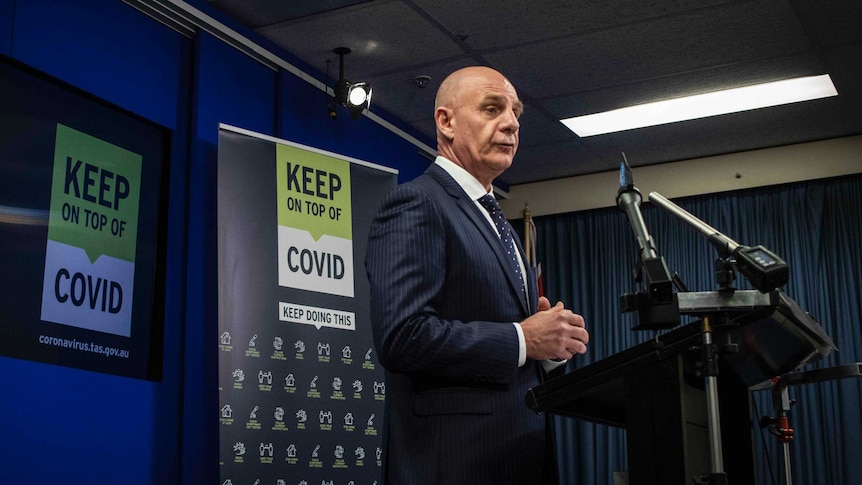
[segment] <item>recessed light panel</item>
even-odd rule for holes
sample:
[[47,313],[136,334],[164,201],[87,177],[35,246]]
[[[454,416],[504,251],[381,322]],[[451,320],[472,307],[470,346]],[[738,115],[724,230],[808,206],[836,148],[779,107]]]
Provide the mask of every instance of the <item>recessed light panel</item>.
[[821,75],[786,80],[731,89],[622,108],[605,112],[575,117],[561,120],[564,125],[581,137],[586,137],[638,128],[701,118],[834,96],[838,94],[829,75]]

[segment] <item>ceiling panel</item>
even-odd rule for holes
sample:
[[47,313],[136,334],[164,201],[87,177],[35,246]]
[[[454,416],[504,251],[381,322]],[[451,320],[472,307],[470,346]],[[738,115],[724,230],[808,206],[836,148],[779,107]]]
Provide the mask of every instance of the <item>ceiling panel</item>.
[[[364,4],[341,12],[330,12],[324,15],[304,18],[298,21],[264,27],[257,30],[263,35],[312,66],[325,66],[325,60],[334,60],[332,75],[337,78],[338,60],[331,50],[342,45],[353,51],[345,57],[345,76],[352,80],[364,80],[372,74],[400,71],[409,66],[426,62],[463,56],[463,50],[446,35],[427,22],[412,9],[400,2],[381,2]],[[423,42],[403,42],[406,31]]]
[[323,16],[328,13],[342,13],[350,7],[367,3],[367,0],[301,0],[279,1],[258,1],[210,0],[210,5],[241,21],[244,25],[253,29],[286,22],[314,15]]
[[[521,0],[418,0],[324,1],[219,0],[209,3],[319,71],[310,74],[330,85],[338,77],[334,47],[345,46],[354,51],[345,58],[345,77],[354,81],[369,81],[375,89],[371,111],[385,111],[423,135],[423,142],[434,147],[433,101],[439,82],[453,70],[469,65],[490,65],[511,79],[527,109],[521,119],[521,145],[513,167],[500,178],[509,185],[614,170],[623,150],[633,165],[656,164],[862,133],[862,0],[651,0],[634,2],[629,0],[535,0],[527,3]],[[761,82],[824,73],[832,75],[839,97],[585,138],[568,131],[557,119],[636,104]],[[416,85],[417,76],[429,76],[425,88]]]
[[700,9],[731,2],[711,0],[681,2],[674,0],[633,1],[629,0],[611,0],[598,2],[593,0],[562,1],[556,0],[537,0],[526,2],[522,0],[486,0],[465,2],[457,0],[419,0],[415,3],[455,33],[466,37],[466,43],[474,49],[491,51],[509,46],[586,33]]
[[[556,97],[563,93],[575,93],[651,79],[671,79],[677,75],[721,67],[734,71],[737,64],[746,64],[765,59],[782,58],[808,50],[808,43],[801,34],[803,30],[790,9],[765,10],[764,5],[757,8],[722,7],[671,17],[665,17],[638,24],[606,29],[579,36],[530,44],[492,53],[487,56],[489,61],[503,70],[520,87],[542,98]],[[731,19],[740,14],[745,18],[731,24]],[[693,86],[690,91],[704,91]]]

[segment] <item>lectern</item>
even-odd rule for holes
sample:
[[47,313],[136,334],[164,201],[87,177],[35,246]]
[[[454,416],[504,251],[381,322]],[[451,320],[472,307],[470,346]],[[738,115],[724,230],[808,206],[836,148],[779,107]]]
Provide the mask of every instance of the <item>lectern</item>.
[[710,449],[708,399],[704,376],[707,363],[703,352],[705,332],[710,332],[716,353],[718,399],[722,447],[727,484],[754,484],[752,421],[749,387],[793,370],[808,362],[828,355],[835,347],[818,323],[783,292],[775,290],[765,294],[752,289],[731,292],[683,292],[677,294],[680,313],[704,316],[701,320],[680,327],[604,359],[531,389],[526,396],[527,405],[535,410],[626,428],[630,485],[691,485],[699,477],[709,477]]
[[[675,329],[605,359],[531,389],[525,397],[528,406],[537,411],[575,417],[626,428],[630,485],[754,484],[753,447],[751,405],[748,389],[829,354],[836,347],[818,323],[779,289],[789,278],[788,265],[777,255],[763,246],[742,246],[654,191],[649,199],[703,233],[719,253],[714,268],[719,291],[689,292],[677,274],[671,275],[647,229],[640,210],[641,193],[633,184],[631,169],[623,153],[616,205],[627,215],[638,243],[639,256],[634,273],[636,281],[643,284],[643,291],[621,297],[622,312],[637,311],[639,323],[634,330],[664,330]],[[732,285],[738,270],[756,290],[736,290]],[[696,322],[677,328],[682,314],[700,318]]]

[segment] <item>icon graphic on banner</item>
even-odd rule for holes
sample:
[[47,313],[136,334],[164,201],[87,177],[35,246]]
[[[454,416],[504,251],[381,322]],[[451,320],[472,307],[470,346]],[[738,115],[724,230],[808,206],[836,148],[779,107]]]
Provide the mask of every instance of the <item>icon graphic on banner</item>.
[[142,156],[58,123],[56,130],[52,184],[42,295],[41,320],[128,337],[131,329],[142,160]]
[[273,443],[271,442],[264,444],[262,441],[259,446],[259,453],[261,457],[266,456],[272,457],[273,455]]
[[230,332],[223,332],[220,337],[220,343],[223,345],[230,345],[231,343],[231,337],[229,333]]
[[294,347],[296,351],[296,359],[299,360],[303,360],[304,358],[304,353],[306,349],[304,342],[302,340],[298,340],[294,343]]
[[317,387],[318,376],[314,376],[310,384],[309,389],[306,396],[313,398],[320,398],[321,394]]
[[323,411],[321,410],[319,414],[319,419],[321,424],[331,424],[332,422],[332,412],[330,411]]

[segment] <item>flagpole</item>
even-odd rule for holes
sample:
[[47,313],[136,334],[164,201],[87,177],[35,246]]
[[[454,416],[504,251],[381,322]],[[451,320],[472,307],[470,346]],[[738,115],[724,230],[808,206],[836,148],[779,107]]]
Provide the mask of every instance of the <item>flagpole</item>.
[[526,203],[523,211],[524,223],[524,230],[525,240],[524,244],[525,248],[525,253],[527,260],[527,264],[530,265],[535,264],[532,260],[532,239],[530,235],[532,231],[531,226],[531,211]]

